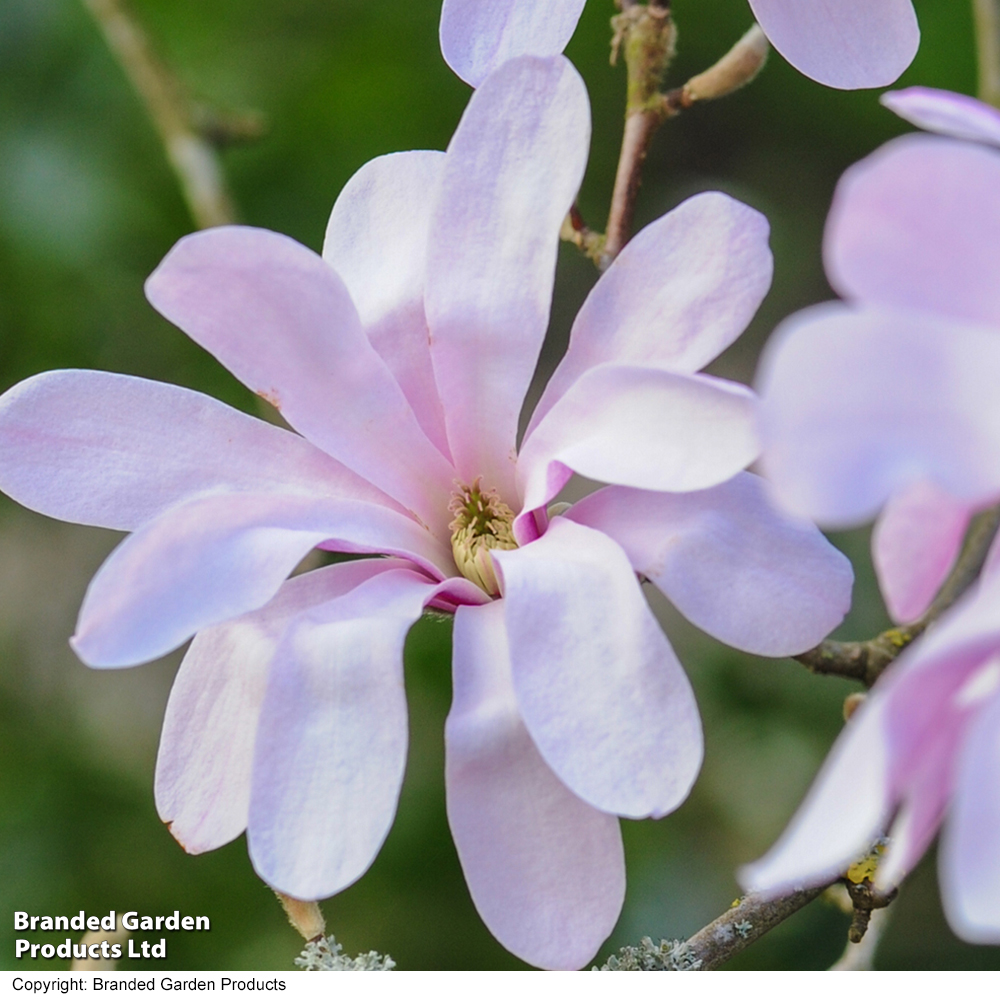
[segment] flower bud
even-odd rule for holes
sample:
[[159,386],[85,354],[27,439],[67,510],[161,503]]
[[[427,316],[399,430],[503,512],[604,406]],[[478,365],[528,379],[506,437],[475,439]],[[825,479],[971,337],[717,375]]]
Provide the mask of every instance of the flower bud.
[[720,60],[707,70],[690,79],[683,87],[685,104],[700,100],[711,100],[728,95],[751,81],[764,65],[769,51],[769,43],[761,28],[755,24]]
[[308,941],[322,937],[325,931],[325,919],[316,901],[304,901],[293,898],[275,890],[276,895],[281,903],[292,926]]

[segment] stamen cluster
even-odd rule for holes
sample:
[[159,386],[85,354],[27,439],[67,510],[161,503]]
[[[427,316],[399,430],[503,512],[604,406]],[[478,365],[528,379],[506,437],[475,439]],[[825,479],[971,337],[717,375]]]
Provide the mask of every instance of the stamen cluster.
[[500,590],[489,549],[511,550],[518,547],[512,531],[514,512],[500,499],[496,490],[482,490],[480,477],[470,486],[459,484],[449,504],[449,512],[455,516],[448,526],[452,533],[452,549],[456,565],[462,574],[492,596],[499,596]]

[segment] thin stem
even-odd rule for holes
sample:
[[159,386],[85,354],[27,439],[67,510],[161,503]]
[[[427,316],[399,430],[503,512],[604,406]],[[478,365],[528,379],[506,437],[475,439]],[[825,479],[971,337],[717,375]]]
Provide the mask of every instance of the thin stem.
[[973,0],[973,10],[977,50],[978,72],[978,95],[981,100],[1000,108],[1000,0]]
[[600,247],[599,266],[605,270],[623,248],[630,237],[643,166],[653,137],[661,124],[699,101],[712,100],[730,94],[752,80],[764,65],[769,49],[766,37],[756,24],[712,67],[688,81],[684,86],[662,93],[659,88],[663,73],[672,56],[676,33],[669,14],[669,4],[651,4],[647,7],[623,5],[623,14],[615,19],[613,54],[624,48],[629,77],[625,127],[604,242]]
[[755,894],[744,897],[738,903],[687,940],[687,949],[693,961],[697,961],[699,970],[711,970],[717,968],[822,894],[829,886],[825,884],[819,887],[798,890],[777,899],[765,899]]
[[652,0],[648,5],[620,3],[622,13],[613,18],[612,64],[622,53],[627,71],[627,95],[624,134],[606,231],[606,239],[600,265],[606,268],[624,246],[630,235],[636,198],[641,180],[641,170],[653,135],[665,118],[660,84],[674,54],[677,33],[667,2]]
[[736,901],[730,909],[687,940],[664,940],[658,945],[646,936],[638,946],[626,946],[604,964],[599,971],[709,971],[717,968],[823,893],[830,885],[826,884],[815,888],[797,890],[777,899],[766,899],[753,893]]
[[967,591],[978,578],[1000,523],[1000,507],[994,507],[975,516],[972,520],[960,554],[953,568],[927,611],[916,621],[887,631],[870,640],[862,642],[840,642],[828,640],[795,658],[815,673],[838,676],[860,681],[870,688],[889,664]]
[[858,943],[849,939],[839,960],[830,967],[830,971],[871,971],[874,967],[875,954],[890,920],[891,908],[880,908],[871,912],[866,932]]
[[196,225],[202,229],[235,221],[235,210],[227,188],[216,148],[206,138],[198,126],[198,112],[186,99],[181,87],[170,71],[155,55],[147,37],[122,0],[83,0],[141,100],[159,134],[169,161],[180,183],[182,192]]
[[637,197],[641,182],[641,172],[652,138],[664,119],[659,111],[647,110],[634,113],[626,119],[621,150],[612,197],[602,258],[602,269],[607,267],[620,252],[630,237]]

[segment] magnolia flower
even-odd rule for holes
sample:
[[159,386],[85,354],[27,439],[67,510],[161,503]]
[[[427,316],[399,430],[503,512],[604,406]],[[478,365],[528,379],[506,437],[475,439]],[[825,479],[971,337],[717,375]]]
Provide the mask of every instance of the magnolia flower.
[[[690,684],[642,595],[637,573],[656,583],[695,624],[741,648],[778,655],[812,646],[840,620],[849,600],[850,568],[813,527],[777,515],[756,477],[739,471],[757,455],[753,395],[746,387],[695,373],[739,335],[769,287],[771,264],[764,217],[720,193],[699,194],[639,234],[597,284],[575,321],[570,345],[517,449],[518,419],[547,328],[560,228],[583,175],[589,140],[589,108],[583,83],[566,59],[511,60],[476,92],[446,153],[409,152],[376,159],[353,176],[333,208],[322,257],[278,233],[235,226],[183,238],[147,282],[150,302],[278,409],[296,433],[270,426],[187,389],[97,372],[51,372],[25,381],[0,399],[0,486],[21,503],[59,518],[133,531],[109,558],[88,588],[73,645],[87,664],[114,668],[157,658],[193,636],[170,696],[157,767],[157,808],[183,846],[193,854],[219,847],[246,830],[253,864],[269,885],[302,900],[332,895],[358,879],[373,861],[393,821],[405,765],[408,729],[401,654],[408,629],[427,607],[454,614],[453,701],[445,732],[448,818],[472,897],[487,926],[508,949],[535,965],[573,969],[585,963],[617,922],[626,883],[618,817],[663,816],[686,798],[703,756],[700,722]],[[545,510],[573,472],[612,483],[558,517]],[[387,557],[355,559],[289,578],[294,566],[314,548]]]
[[874,884],[884,892],[896,886],[918,862],[944,823],[938,859],[942,900],[949,923],[959,936],[973,943],[1000,943],[1000,722],[1000,576],[994,568],[969,597],[896,661],[879,680],[865,704],[852,716],[796,816],[769,854],[741,872],[744,887],[776,894],[795,887],[835,879],[889,828],[889,844],[875,872]]
[[[909,66],[919,46],[919,26],[910,0],[758,0],[748,0],[754,15],[776,49],[799,71],[822,84],[841,89],[873,88],[889,85]],[[561,52],[572,37],[586,0],[456,0],[444,0],[440,29],[441,48],[445,59],[459,77],[476,87],[503,61],[521,55],[549,56]]]
[[[874,557],[887,604],[896,620],[912,620],[926,608],[953,563],[972,512],[1000,502],[1000,264],[994,250],[1000,240],[1000,154],[990,148],[929,136],[908,136],[890,143],[848,172],[840,183],[827,227],[825,251],[829,281],[846,298],[793,316],[775,336],[762,365],[764,469],[790,508],[839,527],[863,522],[882,509],[873,538]],[[943,820],[947,824],[940,857],[942,894],[952,927],[967,940],[1000,942],[1000,593],[999,557],[994,551],[979,589],[888,669],[857,717],[850,722],[799,814],[771,853],[743,873],[746,886],[771,891],[834,876],[891,823],[890,846],[878,872],[878,885],[893,886],[921,857]],[[904,91],[892,104],[957,133],[981,134],[992,115],[967,100]]]

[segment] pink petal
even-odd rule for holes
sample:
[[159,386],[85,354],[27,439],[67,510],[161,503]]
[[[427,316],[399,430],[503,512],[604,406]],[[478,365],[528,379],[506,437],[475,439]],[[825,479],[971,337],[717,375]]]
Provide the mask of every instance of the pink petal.
[[210,490],[286,490],[344,497],[397,507],[386,495],[298,436],[251,417],[199,393],[179,387],[127,376],[93,371],[49,371],[23,381],[0,397],[0,489],[25,506],[58,519],[130,531],[180,502]]
[[562,57],[546,60],[527,57],[504,64],[473,96],[450,145],[432,221],[433,239],[429,251],[426,300],[434,368],[444,407],[450,445],[460,476],[467,483],[482,475],[485,487],[497,489],[510,504],[514,499],[512,458],[522,401],[532,377],[548,323],[560,227],[582,180],[588,149],[591,122],[585,86],[573,67]]
[[1000,622],[996,615],[997,588],[994,581],[973,591],[931,630],[923,640],[906,651],[879,683],[890,755],[890,779],[896,799],[904,803],[893,829],[889,851],[879,868],[877,883],[893,886],[915,865],[935,835],[954,789],[959,752],[973,719],[1000,684],[1000,666],[994,659],[1000,644]]
[[893,830],[896,839],[879,868],[877,882],[892,886],[914,864],[932,838],[954,786],[956,755],[985,699],[993,698],[1000,680],[1000,665],[993,658],[1000,647],[1000,621],[996,613],[1000,582],[995,579],[970,594],[889,668],[859,712],[848,723],[802,807],[776,846],[765,858],[744,870],[740,880],[745,887],[777,894],[796,885],[821,883],[866,850],[883,829],[896,803],[903,803]]
[[407,715],[402,656],[406,634],[435,588],[422,574],[397,569],[369,580],[342,597],[300,616],[288,631],[275,655],[257,733],[247,841],[254,867],[269,885],[296,898],[310,900],[335,894],[361,876],[374,859],[392,823],[405,768],[407,741]]
[[996,836],[1000,825],[1000,697],[994,696],[983,708],[970,728],[961,753],[954,802],[942,837],[939,859],[942,901],[951,927],[962,939],[979,944],[1000,944],[1000,839]]
[[1000,244],[1000,157],[994,150],[924,135],[909,135],[893,141],[846,172],[840,181],[827,225],[824,250],[827,272],[833,285],[844,297],[907,309],[931,311],[965,321],[1000,326],[1000,257],[982,249]]
[[426,435],[447,457],[448,453],[443,411],[434,379],[423,299],[431,210],[443,165],[443,152],[414,151],[378,157],[364,165],[344,187],[334,206],[327,229],[323,256],[343,280],[357,309],[367,337],[395,377]]
[[503,575],[505,613],[515,691],[524,722],[544,760],[571,791],[598,809],[630,817],[663,816],[684,801],[701,766],[703,734],[691,686],[646,602],[625,553],[606,535],[562,518],[555,518],[542,538],[520,549],[493,553]]
[[585,804],[565,787],[542,760],[521,719],[512,683],[503,602],[494,602],[479,608],[460,608],[456,614],[453,646],[454,700],[446,725],[446,781],[449,822],[472,898],[487,927],[508,950],[532,965],[550,969],[577,969],[584,965],[613,930],[625,897],[625,863],[618,820]]
[[446,532],[447,506],[454,470],[423,433],[394,377],[366,338],[349,294],[335,272],[313,252],[281,234],[241,227],[221,227],[182,238],[147,281],[146,293],[155,308],[223,362],[243,383],[278,407],[289,422],[312,442],[394,497],[442,533]]
[[568,474],[555,476],[551,467],[555,463],[591,479],[644,489],[684,492],[709,487],[730,478],[756,458],[759,450],[755,426],[755,397],[745,386],[703,375],[686,375],[650,368],[602,365],[583,374],[524,442],[516,470],[526,513],[547,503],[568,479]]
[[195,500],[173,509],[127,538],[108,558],[90,584],[82,606],[73,646],[83,661],[93,666],[126,666],[156,658],[173,649],[201,629],[260,608],[269,601],[300,560],[321,541],[337,538],[340,551],[393,553],[409,556],[433,573],[435,561],[447,567],[449,557],[418,524],[392,510],[358,502],[303,496],[247,493],[218,495]]
[[641,491],[618,487],[606,487],[574,505],[566,516],[605,533],[621,545],[635,570],[649,578],[689,620],[729,645],[765,656],[787,656],[813,647],[840,623],[849,608],[853,575],[849,561],[809,523],[794,520],[774,507],[760,478],[743,472],[723,484],[704,491],[681,494]]
[[269,670],[276,649],[289,624],[309,608],[337,598],[375,575],[407,566],[402,560],[366,559],[326,567],[288,580],[269,603],[259,610],[199,632],[188,651],[173,684],[165,716],[156,769],[156,800],[158,813],[187,852],[195,854],[217,848],[241,834],[247,825],[254,743]]
[[444,0],[440,26],[440,42],[444,59],[457,75],[472,86],[479,86],[488,75],[507,60],[523,55],[538,56],[553,56],[561,53],[572,36],[586,0],[548,0],[543,5],[534,0]]
[[910,0],[799,0],[749,0],[753,13],[775,48],[799,71],[820,83],[840,89],[874,88],[889,85],[907,68],[916,53],[920,38],[919,26]]
[[554,374],[532,418],[532,429],[584,371],[603,363],[661,367],[674,372],[693,373],[708,364],[743,332],[769,289],[773,263],[768,244],[769,226],[764,215],[719,192],[708,192],[692,197],[636,235],[595,285],[575,320],[567,353]]
[[889,831],[889,845],[876,871],[875,884],[881,890],[886,892],[897,887],[918,863],[938,832],[953,788],[954,747],[938,742],[921,755],[921,771],[915,775],[906,791],[902,803]]
[[1000,621],[995,621],[996,587],[971,595],[953,609],[922,642],[907,650],[884,680],[886,730],[891,752],[891,780],[899,798],[911,795],[911,789],[927,784],[927,774],[937,774],[941,790],[937,795],[944,801],[950,795],[954,760],[972,716],[979,710],[984,694],[991,694],[1000,678],[1000,670],[993,665],[993,658],[1000,647]]
[[997,407],[995,372],[1000,371],[1000,338],[994,330],[973,327],[925,313],[853,309],[832,303],[801,312],[781,326],[764,354],[759,380],[764,471],[789,509],[829,527],[854,525],[870,519],[890,496],[928,479],[963,504],[987,503],[1000,493],[1000,411]]
[[776,896],[794,888],[820,884],[843,872],[852,862],[865,854],[880,835],[893,807],[888,772],[887,750],[881,701],[877,690],[852,718],[832,750],[804,802],[777,843],[764,857],[740,870],[739,879],[744,888]]
[[955,138],[973,141],[1000,147],[1000,110],[966,95],[925,87],[911,87],[903,90],[885,93],[880,98],[880,103],[907,121],[923,129]]
[[947,576],[960,550],[971,515],[968,505],[958,502],[930,482],[919,482],[889,498],[878,519],[872,537],[873,558],[881,590],[891,617],[897,622],[912,622],[924,613]]

